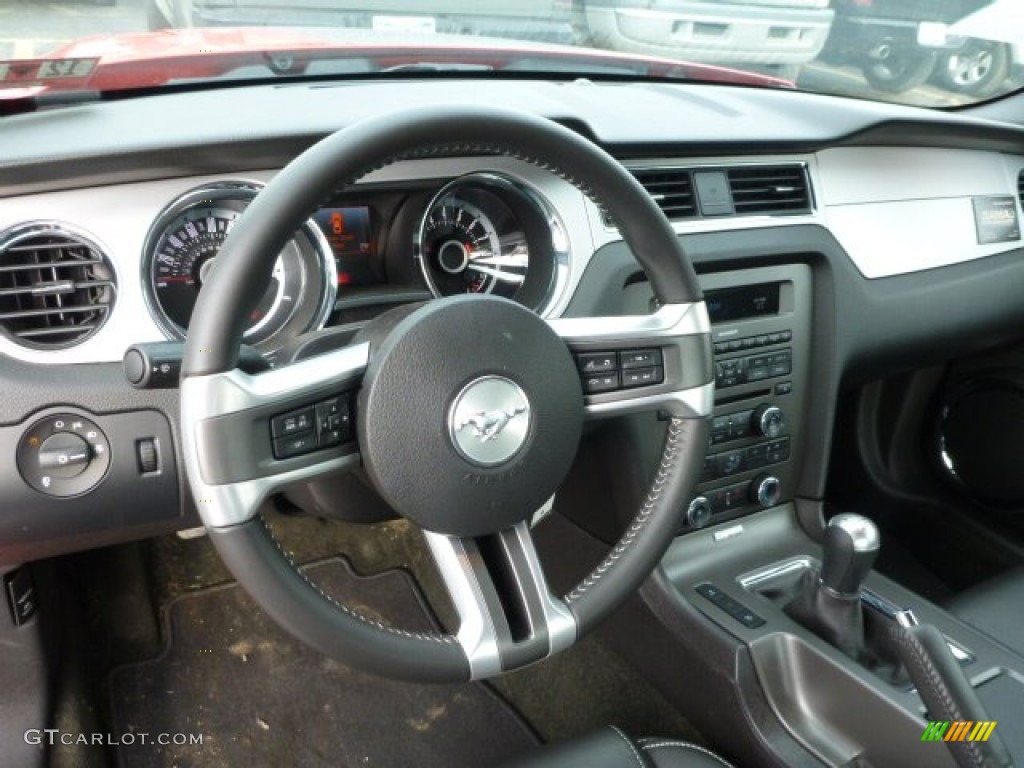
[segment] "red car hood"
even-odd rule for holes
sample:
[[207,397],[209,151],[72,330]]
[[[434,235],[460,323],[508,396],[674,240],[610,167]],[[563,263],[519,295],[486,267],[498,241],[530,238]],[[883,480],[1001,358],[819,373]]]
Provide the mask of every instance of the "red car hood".
[[82,38],[64,46],[45,59],[0,61],[0,99],[21,98],[51,91],[84,90],[99,92],[157,87],[168,83],[224,77],[243,67],[266,67],[268,76],[303,76],[310,62],[332,57],[368,60],[376,71],[428,63],[432,65],[473,65],[498,70],[529,58],[541,71],[543,61],[550,60],[553,70],[564,72],[569,64],[585,73],[590,66],[597,73],[621,70],[635,75],[774,87],[793,87],[789,81],[754,73],[674,60],[537,43],[440,35],[428,42],[358,30],[315,30],[276,28],[215,28],[178,30]]

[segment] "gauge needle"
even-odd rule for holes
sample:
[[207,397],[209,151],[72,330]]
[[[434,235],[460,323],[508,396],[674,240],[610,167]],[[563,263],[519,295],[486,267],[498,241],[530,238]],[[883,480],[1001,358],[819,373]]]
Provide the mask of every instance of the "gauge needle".
[[471,270],[494,278],[501,281],[519,284],[524,282],[525,276],[483,266],[476,262],[471,262],[466,267],[467,270]]
[[515,253],[511,254],[476,257],[472,257],[472,263],[496,266],[503,266],[524,268],[528,267],[528,255],[524,253]]

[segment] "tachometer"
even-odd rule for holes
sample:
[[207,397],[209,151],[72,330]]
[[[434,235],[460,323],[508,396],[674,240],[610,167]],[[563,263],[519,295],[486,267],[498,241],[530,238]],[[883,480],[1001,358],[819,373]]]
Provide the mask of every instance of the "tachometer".
[[429,267],[425,274],[437,292],[446,295],[460,292],[489,293],[512,297],[524,281],[529,262],[529,250],[525,236],[508,216],[500,216],[499,222],[513,224],[500,234],[494,222],[476,205],[460,197],[456,191],[438,200],[430,210],[424,222],[421,242],[423,263]]
[[[259,190],[251,185],[227,183],[193,190],[171,204],[154,225],[148,238],[145,281],[147,292],[159,321],[168,333],[181,338],[187,329],[199,292],[215,265],[218,252],[235,222]],[[335,292],[334,263],[320,229],[308,222],[287,244],[277,259],[267,291],[250,315],[245,341],[251,344],[269,346],[281,340],[281,333],[297,334],[323,325],[332,305]]]
[[424,280],[433,294],[438,297],[466,293],[485,293],[512,298],[534,309],[541,307],[552,295],[557,267],[567,256],[555,248],[554,228],[560,226],[539,198],[512,180],[498,174],[480,173],[459,178],[442,188],[429,204],[420,225],[417,241],[417,255]]

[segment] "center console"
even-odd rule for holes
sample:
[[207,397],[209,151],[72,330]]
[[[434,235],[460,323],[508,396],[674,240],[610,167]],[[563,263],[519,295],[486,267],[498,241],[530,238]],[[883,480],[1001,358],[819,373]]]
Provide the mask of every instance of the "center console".
[[791,500],[802,449],[803,405],[809,381],[809,358],[812,306],[811,271],[805,264],[709,274],[701,277],[713,330],[716,388],[714,417],[703,474],[681,522],[681,534]]
[[[942,609],[873,570],[865,574],[861,565],[871,560],[837,551],[808,537],[794,504],[782,504],[741,521],[713,526],[677,538],[661,564],[676,594],[747,650],[759,688],[775,716],[792,738],[825,766],[870,765],[930,768],[955,767],[953,752],[939,739],[923,738],[930,721],[958,720],[929,710],[908,674],[870,657],[882,634],[891,636],[893,628],[928,625],[948,648],[952,665],[962,670],[963,691],[980,701],[988,715],[959,719],[989,722],[1017,764],[1024,762],[1024,737],[1018,703],[1024,699],[1024,657]],[[845,577],[864,586],[857,589],[865,621],[861,652],[844,646],[790,609],[806,577],[819,578],[840,598]]]

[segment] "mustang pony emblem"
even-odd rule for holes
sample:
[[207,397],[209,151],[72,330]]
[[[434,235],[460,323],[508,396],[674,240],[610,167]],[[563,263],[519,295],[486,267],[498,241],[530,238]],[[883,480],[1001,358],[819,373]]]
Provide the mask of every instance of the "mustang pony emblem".
[[504,410],[480,411],[465,418],[457,425],[456,430],[460,431],[468,426],[473,426],[473,435],[480,438],[481,442],[486,442],[495,439],[513,418],[526,411],[526,407],[516,407],[512,409]]

